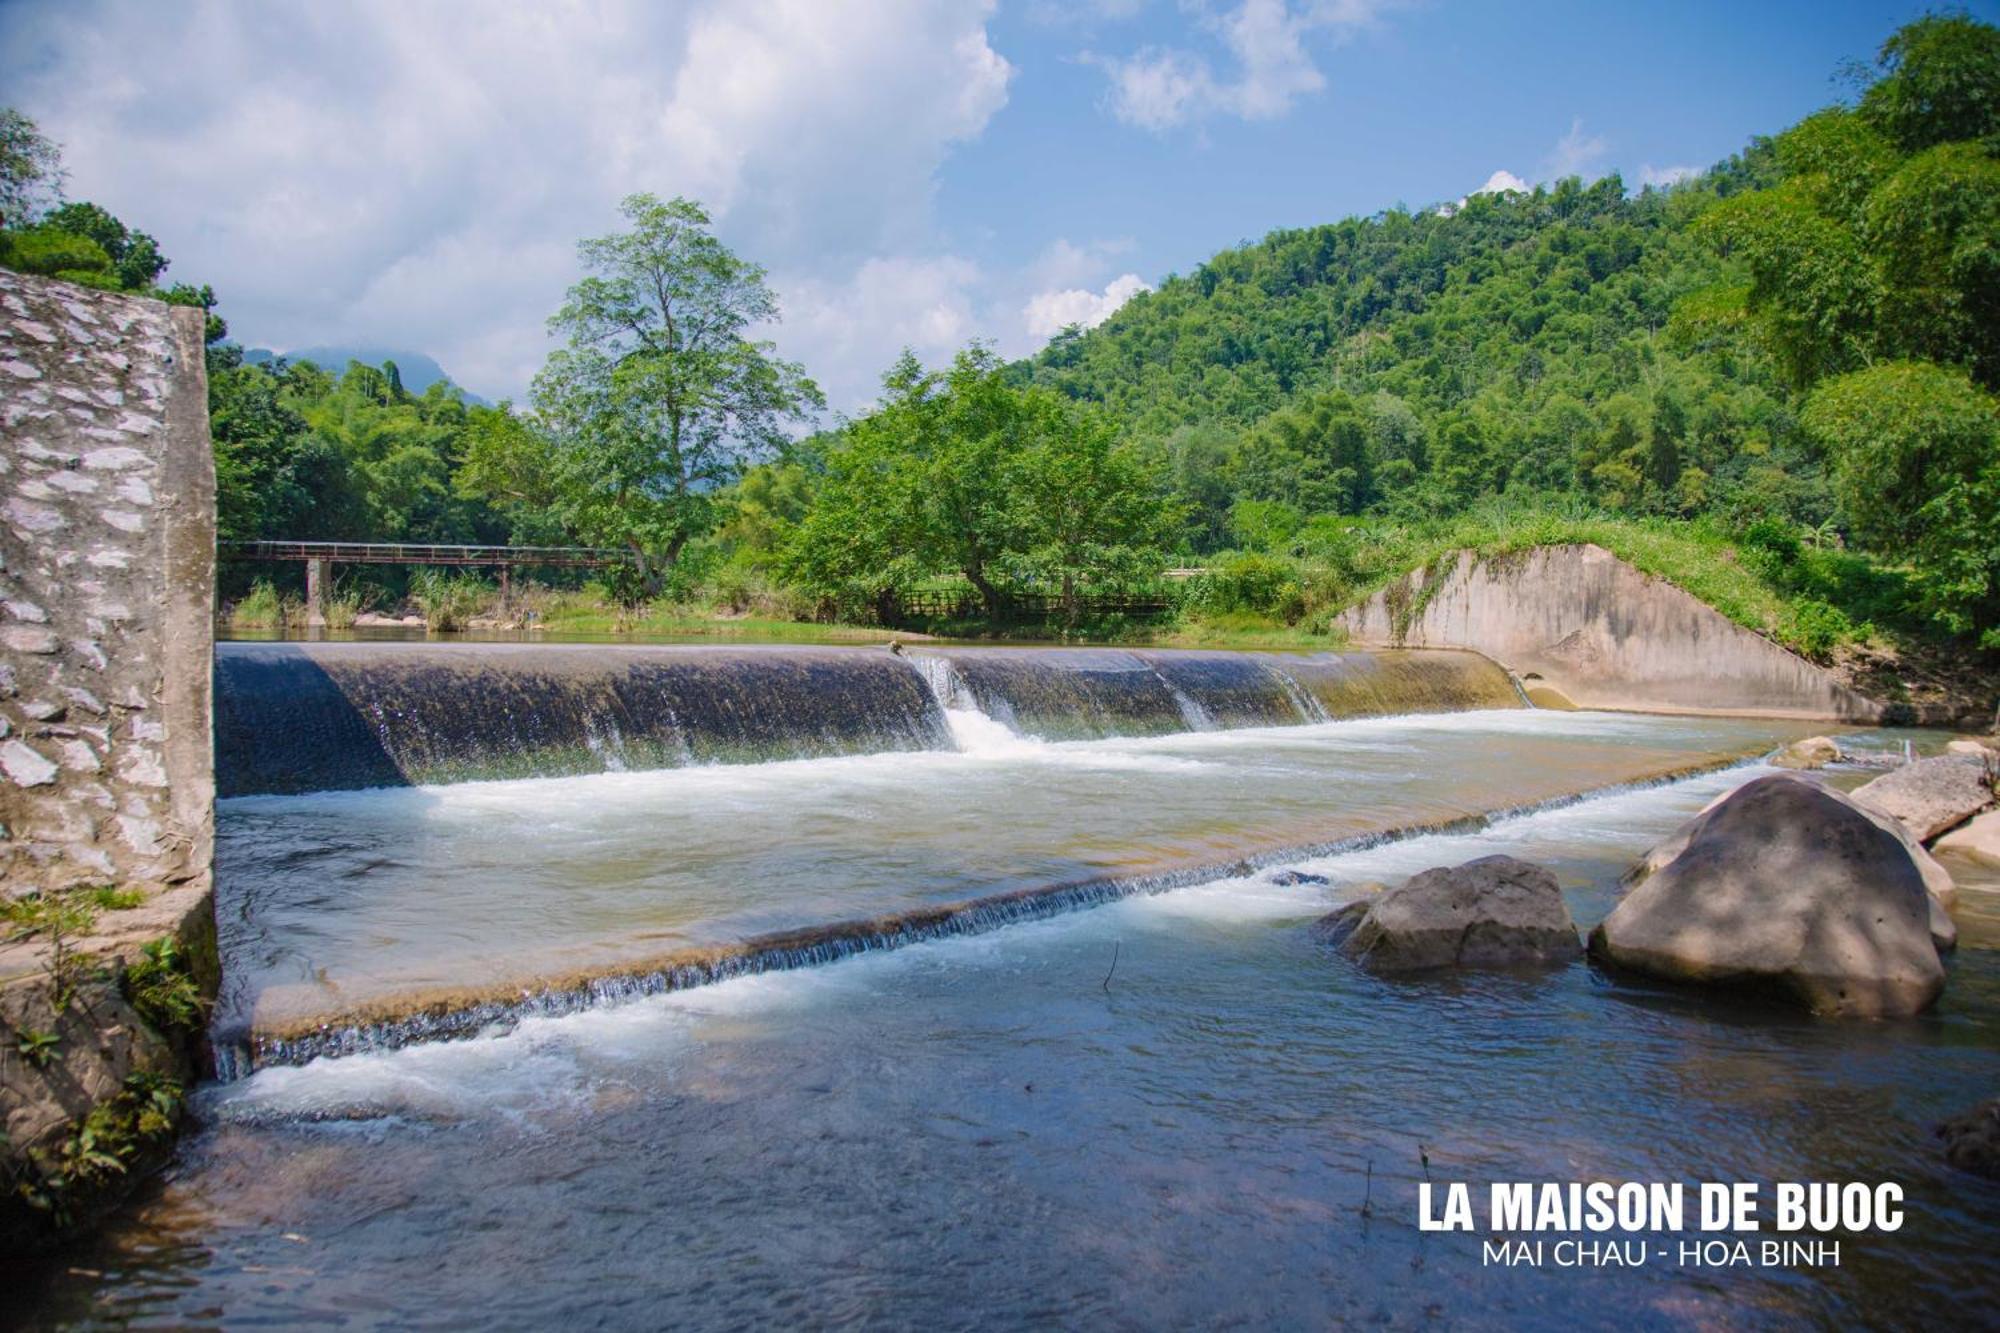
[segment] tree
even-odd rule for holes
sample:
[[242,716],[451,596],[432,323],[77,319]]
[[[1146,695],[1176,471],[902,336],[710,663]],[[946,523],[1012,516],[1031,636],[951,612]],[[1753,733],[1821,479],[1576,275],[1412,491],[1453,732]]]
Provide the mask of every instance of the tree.
[[2000,132],[2000,30],[1962,13],[1925,16],[1897,30],[1881,47],[1877,61],[1881,76],[1864,92],[1861,111],[1907,151],[1918,151],[1943,142],[1982,139]]
[[42,134],[34,121],[13,107],[0,107],[0,226],[18,226],[59,195],[64,177],[59,146]]
[[1042,387],[1017,386],[990,350],[977,345],[960,353],[947,373],[928,372],[906,350],[884,378],[884,397],[877,410],[850,425],[826,451],[826,472],[783,564],[787,573],[824,599],[889,609],[891,595],[929,577],[953,573],[973,586],[990,621],[1004,615],[1008,575],[1053,578],[1072,621],[1081,607],[1082,585],[1158,562],[1152,543],[1163,512],[1159,486],[1144,463],[1100,413]]
[[1117,574],[1142,575],[1156,571],[1158,541],[1168,516],[1157,484],[1130,446],[1119,441],[1117,427],[1101,412],[1065,401],[1043,387],[1023,392],[1029,446],[1015,460],[1016,494],[1027,564],[1038,574],[1056,579],[1066,624],[1074,628],[1081,612],[1081,582]]
[[1802,414],[1803,425],[1828,450],[1838,491],[1861,536],[1883,549],[1905,553],[1919,574],[1923,608],[1953,632],[1980,632],[1989,646],[2000,647],[2000,401],[1976,387],[1961,370],[1904,361],[1877,366],[1827,381],[1812,393]]
[[781,450],[784,422],[803,419],[825,401],[799,366],[775,357],[771,344],[750,340],[749,329],[778,319],[777,305],[761,268],[737,257],[711,233],[709,215],[693,201],[636,194],[620,207],[630,229],[581,242],[578,253],[590,275],[572,287],[549,327],[568,339],[533,382],[533,401],[552,442],[548,460],[556,508],[565,525],[591,543],[630,548],[649,582],[656,578],[655,561],[674,562],[689,541],[713,527],[715,491],[735,478],[746,463]]
[[98,204],[74,201],[54,209],[42,219],[42,225],[91,240],[103,249],[110,263],[110,270],[122,289],[130,291],[150,290],[169,263],[160,252],[156,240],[146,233],[130,229]]

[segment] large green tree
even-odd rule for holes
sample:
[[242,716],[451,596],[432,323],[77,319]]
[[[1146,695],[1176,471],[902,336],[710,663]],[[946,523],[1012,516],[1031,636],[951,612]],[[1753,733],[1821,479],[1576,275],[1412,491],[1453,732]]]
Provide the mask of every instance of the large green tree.
[[567,341],[534,380],[533,401],[551,442],[546,458],[553,506],[563,525],[587,542],[631,549],[648,579],[715,523],[715,496],[747,463],[781,450],[786,426],[825,406],[820,392],[798,365],[776,357],[771,343],[754,340],[751,331],[778,319],[777,304],[760,267],[736,256],[711,232],[709,215],[693,201],[636,194],[623,202],[627,230],[582,242],[578,252],[589,275],[572,287],[549,327]]
[[1010,584],[1043,583],[1055,588],[1068,618],[1078,615],[1085,587],[1157,565],[1163,502],[1156,476],[1101,413],[1043,388],[1018,385],[989,350],[977,345],[961,353],[946,373],[928,372],[906,351],[885,377],[883,402],[830,443],[812,508],[798,524],[786,572],[824,599],[887,609],[887,598],[928,578],[954,574],[973,587],[989,620],[1004,615]]

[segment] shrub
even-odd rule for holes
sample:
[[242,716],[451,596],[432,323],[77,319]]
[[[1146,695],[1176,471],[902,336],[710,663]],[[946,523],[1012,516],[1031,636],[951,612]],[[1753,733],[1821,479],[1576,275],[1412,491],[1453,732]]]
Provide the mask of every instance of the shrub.
[[1824,601],[1808,598],[1797,598],[1790,603],[1783,623],[1780,628],[1781,637],[1810,659],[1821,662],[1827,661],[1836,647],[1864,635],[1865,627],[1858,627],[1844,611]]
[[126,969],[124,983],[127,996],[135,1008],[147,1021],[163,1031],[192,1030],[200,1026],[206,1006],[186,960],[174,938],[167,935],[144,945],[140,958]]
[[231,608],[229,619],[233,628],[281,628],[286,621],[286,608],[274,585],[267,580],[260,579],[253,584],[251,590]]
[[491,596],[491,590],[477,577],[426,567],[413,575],[410,582],[410,595],[422,614],[429,630],[443,632],[459,630],[486,605]]

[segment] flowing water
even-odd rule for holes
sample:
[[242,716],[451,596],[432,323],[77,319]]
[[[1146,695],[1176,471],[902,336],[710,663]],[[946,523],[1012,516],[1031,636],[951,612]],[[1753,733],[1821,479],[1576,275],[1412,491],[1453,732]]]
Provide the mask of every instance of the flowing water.
[[[938,740],[886,753],[234,799],[220,806],[219,901],[227,982],[217,1034],[247,1074],[199,1093],[201,1127],[135,1207],[60,1264],[0,1277],[33,1323],[689,1327],[814,1326],[857,1320],[911,1327],[1322,1325],[1927,1326],[2000,1302],[2000,1189],[1944,1167],[1929,1128],[2000,1087],[2000,884],[1962,878],[1960,948],[1939,1010],[1911,1022],[1842,1025],[1609,978],[1587,967],[1384,983],[1330,955],[1309,927],[1364,886],[1501,850],[1551,866],[1585,929],[1607,912],[1630,859],[1723,790],[1767,770],[1728,762],[1802,733],[1797,724],[1480,708],[1458,713],[1255,725],[1289,690],[1230,664],[1105,664],[1117,681],[1024,680],[987,654],[942,655],[906,668],[935,708]],[[1478,1238],[1420,1233],[1415,1188],[1426,1176],[1484,1187],[1489,1180],[1896,1180],[1909,1191],[1911,1221],[1898,1233],[1846,1238],[1839,1269],[1510,1271],[1482,1267]],[[525,996],[555,977],[661,977],[687,988],[580,990],[575,1013],[489,1003],[469,1040],[393,1019],[464,994]],[[705,951],[769,969],[679,976],[648,968]],[[1291,687],[1327,707],[1329,676],[1369,665],[1287,669]],[[864,948],[813,951],[828,922],[869,921]],[[1078,717],[1065,741],[1033,733],[1062,706]]]
[[599,999],[625,981],[664,990],[742,941],[767,941],[779,965],[830,957],[809,929],[851,922],[868,945],[939,924],[923,913],[962,908],[970,926],[1145,888],[1209,878],[1237,861],[1507,810],[1766,748],[1774,734],[1769,724],[1509,710],[1078,742],[1044,742],[1021,736],[975,708],[947,709],[957,750],[226,801],[219,832],[219,923],[227,967],[217,1028],[227,1044],[270,1062],[481,1027],[528,991],[554,987],[562,1006]]

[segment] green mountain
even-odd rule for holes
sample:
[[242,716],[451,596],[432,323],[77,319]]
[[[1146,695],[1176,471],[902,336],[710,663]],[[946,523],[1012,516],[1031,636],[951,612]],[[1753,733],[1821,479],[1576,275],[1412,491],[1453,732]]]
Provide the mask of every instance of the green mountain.
[[1772,150],[1762,142],[1692,182],[1628,196],[1619,178],[1471,198],[1455,210],[1396,212],[1274,234],[1168,279],[1089,332],[1065,332],[1017,373],[1105,407],[1164,460],[1191,515],[1187,538],[1197,552],[1254,541],[1255,512],[1229,515],[1239,501],[1292,507],[1301,513],[1448,512],[1485,493],[1577,493],[1610,510],[1663,515],[1745,508],[1818,524],[1833,507],[1771,366],[1741,346],[1680,336],[1672,317],[1681,298],[1729,279],[1728,265],[1691,234],[1692,221],[1717,199],[1776,179]]

